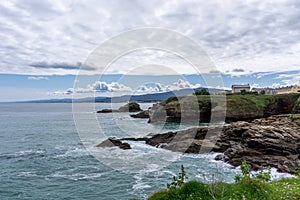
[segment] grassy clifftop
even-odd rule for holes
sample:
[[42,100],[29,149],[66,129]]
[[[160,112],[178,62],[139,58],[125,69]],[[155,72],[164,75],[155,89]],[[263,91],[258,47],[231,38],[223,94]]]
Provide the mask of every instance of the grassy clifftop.
[[227,95],[227,114],[228,118],[232,117],[233,118],[240,117],[245,118],[250,117],[248,118],[267,117],[272,115],[283,114],[287,114],[292,113],[295,106],[300,96],[300,94],[292,94],[270,95],[252,95]]
[[199,120],[202,122],[206,122],[210,121],[211,111],[215,112],[222,111],[226,110],[226,121],[228,122],[242,120],[251,120],[257,118],[267,117],[273,115],[294,113],[298,113],[299,111],[300,94],[288,94],[270,95],[248,94],[243,95],[239,94],[229,94],[225,96],[217,95],[200,95],[196,96],[178,97],[174,97],[170,98],[165,102],[161,103],[161,104],[167,112],[167,121],[180,121],[181,113],[185,112],[186,113],[190,112],[195,114],[195,111],[199,111],[201,119]]
[[276,181],[270,182],[261,182],[254,180],[242,183],[236,183],[230,184],[219,182],[208,184],[203,183],[195,181],[191,181],[183,184],[183,186],[170,191],[165,190],[155,193],[149,197],[149,200],[190,200],[203,199],[210,200],[214,199],[223,200],[231,200],[235,199],[237,200],[244,199],[255,200],[253,199],[276,200],[298,200],[300,197],[300,189],[299,191],[300,179],[298,178],[294,178],[292,179],[284,179]]

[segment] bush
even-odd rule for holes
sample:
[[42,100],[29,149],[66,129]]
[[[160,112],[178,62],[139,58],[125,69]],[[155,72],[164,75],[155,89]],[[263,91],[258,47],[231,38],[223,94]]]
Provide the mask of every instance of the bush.
[[253,92],[244,90],[241,90],[240,94],[243,95],[251,94],[249,95],[253,94],[251,95],[255,94],[253,95],[258,95],[258,92],[257,91]]
[[170,97],[166,100],[166,104],[167,103],[175,101],[178,101],[178,97],[174,96],[175,97]]
[[[235,200],[246,199],[250,200],[254,199],[257,200],[280,199],[278,200],[293,199],[298,200],[300,197],[300,179],[284,179],[268,183],[270,179],[270,167],[266,173],[263,169],[255,176],[251,176],[250,171],[251,165],[244,161],[241,166],[242,174],[237,176],[236,177],[236,183],[230,184],[219,182],[215,182],[208,184],[196,181],[184,182],[186,178],[184,167],[181,165],[181,173],[179,174],[179,178],[173,176],[173,182],[168,185],[168,190],[160,191],[152,195],[148,200],[194,200],[198,199],[205,200],[220,199],[230,200],[237,199]],[[213,193],[211,188],[213,184]]]
[[179,173],[179,177],[178,179],[175,175],[173,178],[173,180],[171,184],[167,184],[167,187],[170,191],[170,189],[179,188],[183,185],[186,179],[188,179],[188,176],[187,178],[186,173],[183,165],[181,165],[181,172]]
[[207,90],[203,88],[203,89],[200,90],[196,90],[193,94],[197,96],[200,95],[210,95],[210,94]]

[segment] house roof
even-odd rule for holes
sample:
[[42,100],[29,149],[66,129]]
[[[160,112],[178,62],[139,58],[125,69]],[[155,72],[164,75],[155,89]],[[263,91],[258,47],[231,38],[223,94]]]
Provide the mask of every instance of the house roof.
[[250,88],[250,85],[248,84],[235,84],[237,85],[232,85],[232,88]]

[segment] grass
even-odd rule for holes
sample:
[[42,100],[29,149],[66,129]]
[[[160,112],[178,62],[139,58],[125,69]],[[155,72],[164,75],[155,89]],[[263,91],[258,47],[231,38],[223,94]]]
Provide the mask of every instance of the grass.
[[236,116],[245,115],[246,117],[250,115],[252,116],[263,117],[265,112],[266,108],[272,108],[276,109],[281,107],[280,102],[286,101],[285,102],[290,104],[292,110],[293,105],[300,101],[300,94],[287,94],[271,95],[251,94],[247,94],[243,95],[239,94],[231,94],[226,96],[226,103],[224,97],[225,96],[215,95],[196,95],[196,102],[194,97],[189,96],[187,97],[171,97],[166,101],[167,105],[166,107],[175,107],[180,109],[179,105],[183,103],[185,109],[189,108],[193,110],[197,110],[203,107],[208,105],[211,100],[218,102],[223,102],[224,105],[217,104],[214,108],[215,110],[219,109],[222,110],[226,107],[227,113],[232,116]]
[[[167,189],[156,192],[149,197],[148,200],[212,200],[282,200],[300,200],[300,178],[287,178],[270,182],[270,170],[267,172],[260,171],[259,175],[254,176],[250,174],[250,170],[251,166],[244,161],[241,166],[242,174],[235,177],[236,182],[231,184],[220,182],[204,183],[196,181],[191,181],[184,183],[183,181],[187,179],[183,165],[181,168],[181,173],[179,173],[179,178],[173,176],[173,181],[171,184],[167,184]],[[181,184],[178,184],[179,179]]]
[[214,191],[211,190],[212,186],[211,184],[207,184],[196,181],[191,181],[183,184],[182,187],[170,190],[163,190],[156,193],[149,197],[149,200],[194,200],[198,199],[209,200],[215,199],[220,200],[240,200],[244,199],[253,200],[294,200],[300,200],[300,178],[294,178],[290,179],[282,179],[277,181],[269,182],[263,182],[254,178],[244,182],[229,184],[220,182],[213,184],[217,184],[217,187],[214,186]]

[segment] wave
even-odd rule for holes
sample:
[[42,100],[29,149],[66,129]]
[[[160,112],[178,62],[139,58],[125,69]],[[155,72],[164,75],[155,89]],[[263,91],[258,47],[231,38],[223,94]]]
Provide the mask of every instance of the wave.
[[22,151],[12,152],[0,153],[0,159],[11,159],[20,158],[33,157],[35,156],[40,157],[44,157],[45,155],[45,151],[43,150],[24,150]]
[[70,158],[68,157],[76,158],[86,156],[90,155],[89,154],[87,150],[81,147],[69,147],[67,148],[63,146],[58,146],[60,147],[56,147],[57,150],[62,151],[61,153],[54,156],[52,157],[57,158]]

